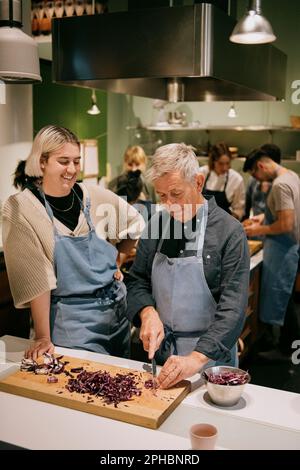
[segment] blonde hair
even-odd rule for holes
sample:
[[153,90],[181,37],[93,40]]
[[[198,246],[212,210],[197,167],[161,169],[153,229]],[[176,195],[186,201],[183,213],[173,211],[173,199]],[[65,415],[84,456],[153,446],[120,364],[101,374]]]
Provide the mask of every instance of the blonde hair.
[[151,167],[147,172],[146,177],[153,181],[171,172],[180,172],[181,176],[188,181],[192,182],[197,174],[199,174],[199,166],[197,158],[191,147],[183,143],[175,143],[162,146],[157,149],[153,157]]
[[53,125],[49,125],[42,128],[37,134],[34,139],[31,151],[25,163],[25,174],[30,177],[34,177],[39,178],[43,176],[41,168],[41,161],[47,161],[50,153],[58,150],[66,143],[71,143],[80,146],[79,140],[73,132],[66,128]]
[[142,147],[138,146],[130,146],[132,147],[128,147],[124,154],[123,161],[124,159],[124,167],[126,163],[128,165],[132,164],[139,165],[144,164],[146,167],[147,161],[147,157]]

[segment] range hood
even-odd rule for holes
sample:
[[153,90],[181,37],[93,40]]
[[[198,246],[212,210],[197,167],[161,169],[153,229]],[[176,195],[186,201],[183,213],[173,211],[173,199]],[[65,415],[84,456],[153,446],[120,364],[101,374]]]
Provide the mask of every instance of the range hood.
[[53,47],[53,80],[58,83],[94,88],[116,92],[171,101],[281,100],[285,98],[286,65],[287,59],[284,53],[272,45],[242,45],[230,43],[229,38],[236,21],[220,9],[210,4],[203,3],[190,6],[153,8],[124,12],[54,19],[52,23]]

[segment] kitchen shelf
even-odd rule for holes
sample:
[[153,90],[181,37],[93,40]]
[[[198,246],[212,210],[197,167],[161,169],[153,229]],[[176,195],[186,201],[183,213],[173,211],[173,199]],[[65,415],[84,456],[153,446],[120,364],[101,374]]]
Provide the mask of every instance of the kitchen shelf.
[[266,126],[260,125],[238,126],[196,126],[198,127],[190,126],[185,126],[171,125],[169,126],[150,126],[140,127],[143,129],[154,131],[207,131],[221,130],[238,131],[254,131],[252,132],[266,131],[273,132],[271,131],[296,132],[300,132],[300,128],[296,128],[289,126]]
[[42,35],[34,37],[35,41],[37,42],[38,48],[39,58],[51,61],[52,59],[52,36],[51,34],[49,35]]
[[42,34],[38,36],[33,36],[34,40],[39,43],[52,43],[52,35],[50,34],[46,35],[42,35]]

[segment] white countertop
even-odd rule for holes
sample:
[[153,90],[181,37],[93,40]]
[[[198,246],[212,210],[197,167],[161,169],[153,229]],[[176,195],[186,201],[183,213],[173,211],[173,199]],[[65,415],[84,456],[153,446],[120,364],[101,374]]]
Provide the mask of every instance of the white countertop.
[[[0,440],[31,449],[103,449],[107,450],[120,449],[163,449],[167,450],[190,449],[188,432],[191,425],[200,422],[208,422],[216,425],[219,431],[218,447],[230,449],[300,449],[300,394],[291,393],[248,384],[240,401],[235,407],[221,408],[210,403],[205,387],[198,380],[199,375],[192,379],[193,390],[157,430],[153,430],[37,401],[0,392]],[[0,341],[0,359],[2,354],[2,360],[0,366],[0,377],[18,368],[18,364],[29,341],[4,335]],[[58,353],[141,370],[143,363],[84,351],[55,348]]]

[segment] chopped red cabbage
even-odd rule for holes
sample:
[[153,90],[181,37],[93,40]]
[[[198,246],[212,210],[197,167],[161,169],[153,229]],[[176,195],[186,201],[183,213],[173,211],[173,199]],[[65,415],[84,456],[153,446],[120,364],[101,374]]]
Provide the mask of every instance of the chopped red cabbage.
[[244,384],[248,382],[249,376],[247,372],[243,373],[232,372],[230,371],[226,371],[219,373],[215,373],[215,374],[204,371],[205,376],[208,381],[214,384],[223,385],[240,385]]
[[112,376],[106,371],[101,371],[89,372],[84,370],[74,379],[69,379],[68,383],[66,387],[69,391],[83,394],[87,393],[102,398],[106,404],[114,404],[115,408],[121,402],[131,400],[134,395],[139,396],[141,395],[141,390],[137,388],[137,383],[134,374],[131,373],[127,374],[116,374],[116,376]]

